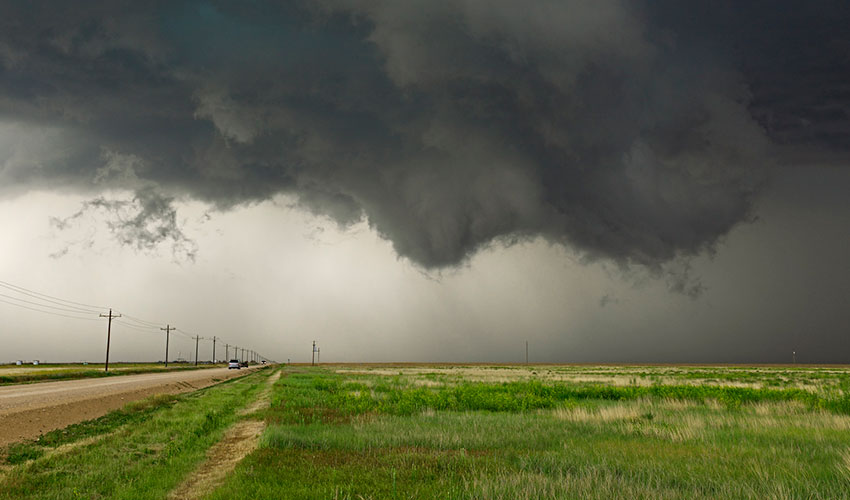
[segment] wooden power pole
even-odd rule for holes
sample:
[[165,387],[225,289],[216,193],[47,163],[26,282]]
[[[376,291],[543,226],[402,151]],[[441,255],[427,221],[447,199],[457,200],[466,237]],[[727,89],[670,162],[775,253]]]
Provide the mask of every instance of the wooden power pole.
[[169,338],[170,330],[172,330],[176,328],[171,326],[167,324],[168,325],[164,328],[160,328],[160,330],[166,331],[166,340],[165,361],[165,366],[167,369],[168,363]]
[[201,337],[197,335],[196,336],[195,338],[196,342],[196,346],[195,365],[196,367],[198,364],[198,344],[199,340]]
[[120,314],[114,315],[110,307],[108,315],[104,314],[98,315],[101,317],[108,318],[108,331],[106,351],[105,366],[105,372],[108,372],[109,355],[111,335],[111,324],[113,319],[121,316]]

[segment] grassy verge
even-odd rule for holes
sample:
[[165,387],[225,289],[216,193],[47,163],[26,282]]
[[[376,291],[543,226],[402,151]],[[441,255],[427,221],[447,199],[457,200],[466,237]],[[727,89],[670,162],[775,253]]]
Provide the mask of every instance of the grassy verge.
[[172,406],[179,400],[178,396],[170,395],[157,395],[140,401],[129,403],[122,408],[111,412],[98,418],[76,424],[49,432],[34,440],[11,444],[2,454],[2,462],[11,465],[17,465],[40,457],[62,446],[71,445],[95,437],[107,434],[123,426],[140,423],[147,419],[158,410]]
[[185,365],[173,365],[166,368],[160,364],[134,364],[127,366],[118,365],[115,366],[110,365],[111,370],[107,372],[103,371],[103,367],[98,368],[91,365],[82,365],[48,369],[39,369],[34,367],[21,372],[4,374],[0,368],[0,386],[27,383],[50,381],[108,377],[135,374],[158,372],[191,370],[223,367],[223,364]]
[[269,424],[259,449],[243,461],[224,486],[209,496],[213,499],[230,499],[235,491],[249,491],[254,498],[330,499],[434,498],[457,499],[612,498],[710,499],[719,498],[850,498],[850,425],[845,394],[784,389],[678,385],[650,387],[619,387],[532,381],[499,383],[435,380],[427,375],[344,375],[316,369],[289,368],[273,389],[272,405],[263,415]]
[[[240,418],[237,411],[251,401],[262,388],[271,370],[263,370],[257,373],[224,382],[196,392],[174,397],[152,399],[129,407],[96,420],[46,435],[42,440],[10,448],[7,461],[20,463],[7,472],[0,483],[0,499],[64,499],[69,498],[162,499],[204,458],[206,450],[220,438],[227,427]],[[59,449],[61,444],[80,443],[61,453],[50,453],[49,449]]]

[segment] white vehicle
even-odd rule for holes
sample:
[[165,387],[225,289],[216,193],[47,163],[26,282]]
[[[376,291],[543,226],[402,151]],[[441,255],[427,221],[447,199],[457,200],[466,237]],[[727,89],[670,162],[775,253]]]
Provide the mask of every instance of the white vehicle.
[[228,369],[240,369],[240,363],[238,359],[230,359],[228,365]]

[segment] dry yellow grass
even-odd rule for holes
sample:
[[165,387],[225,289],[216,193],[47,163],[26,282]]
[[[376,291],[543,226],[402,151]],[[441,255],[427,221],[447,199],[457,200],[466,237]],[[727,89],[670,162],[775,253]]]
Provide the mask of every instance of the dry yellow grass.
[[687,401],[642,399],[635,401],[624,401],[595,407],[579,406],[542,411],[564,421],[593,425],[599,428],[614,428],[627,435],[639,435],[677,442],[709,438],[711,431],[738,428],[749,432],[794,427],[806,430],[812,439],[828,442],[833,438],[832,433],[836,431],[850,431],[850,416],[810,410],[797,402],[760,403],[732,412],[715,402],[699,403]]
[[577,407],[571,408],[561,408],[550,411],[555,418],[574,422],[594,422],[605,423],[620,420],[624,420],[638,418],[641,414],[642,409],[639,405],[625,404],[600,407],[598,408]]
[[423,376],[442,378],[448,381],[459,380],[472,382],[501,383],[535,379],[546,382],[624,386],[676,385],[741,387],[757,389],[767,387],[767,380],[772,379],[773,383],[780,382],[786,386],[812,391],[835,385],[842,375],[849,374],[847,369],[818,367],[804,368],[795,367],[793,374],[776,367],[735,368],[749,375],[755,380],[738,380],[716,377],[723,367],[654,365],[646,366],[538,365],[526,366],[518,365],[416,366],[399,365],[390,367],[384,366],[336,367],[336,373],[351,374],[410,377],[416,385],[431,386],[441,383],[434,380],[424,381]]

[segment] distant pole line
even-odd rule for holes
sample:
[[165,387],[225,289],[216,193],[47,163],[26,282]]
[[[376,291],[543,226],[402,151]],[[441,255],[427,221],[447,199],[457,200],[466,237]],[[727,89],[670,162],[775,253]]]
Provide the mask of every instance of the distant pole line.
[[[151,334],[158,330],[166,331],[166,340],[164,366],[168,368],[170,345],[170,333],[174,332],[188,339],[194,339],[196,344],[195,365],[199,365],[199,340],[206,338],[198,335],[193,335],[168,324],[164,328],[160,327],[161,323],[150,321],[124,313],[111,307],[99,306],[83,302],[74,301],[43,293],[0,280],[0,303],[9,305],[45,314],[80,320],[97,321],[101,318],[108,318],[104,371],[108,372],[111,347],[111,327],[113,320],[122,319],[116,323],[130,330],[137,330],[141,332]],[[268,360],[255,350],[242,348],[242,361],[257,363]],[[216,342],[223,340],[216,336],[206,337],[212,341],[212,363],[216,362]],[[239,357],[239,346],[225,344],[225,358],[229,358],[229,348],[234,347],[234,358]],[[313,364],[315,364],[318,350],[314,340]],[[97,312],[108,309],[107,313]]]
[[315,361],[316,349],[316,341],[314,340],[313,342],[312,351],[311,366],[315,366]]
[[102,314],[98,315],[101,317],[108,318],[108,331],[106,351],[105,366],[105,372],[108,372],[109,355],[111,335],[111,328],[112,320],[115,318],[121,317],[121,314],[113,315],[112,309],[110,307],[108,315]]

